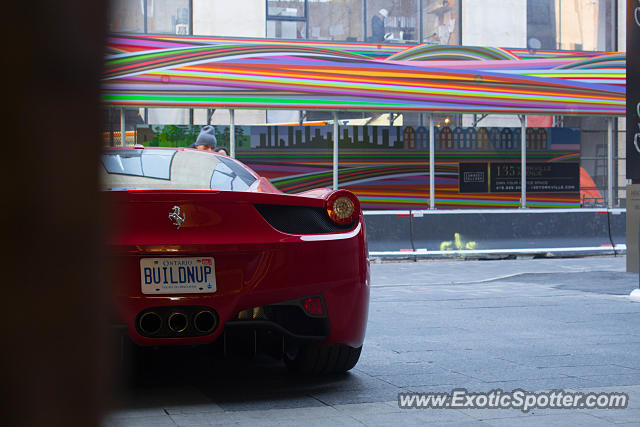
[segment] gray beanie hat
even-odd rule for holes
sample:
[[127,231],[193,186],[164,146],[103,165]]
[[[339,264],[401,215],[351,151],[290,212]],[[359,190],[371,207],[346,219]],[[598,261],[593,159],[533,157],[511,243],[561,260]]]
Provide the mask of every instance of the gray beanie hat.
[[198,136],[194,145],[206,145],[215,148],[217,143],[213,126],[205,125],[201,130]]

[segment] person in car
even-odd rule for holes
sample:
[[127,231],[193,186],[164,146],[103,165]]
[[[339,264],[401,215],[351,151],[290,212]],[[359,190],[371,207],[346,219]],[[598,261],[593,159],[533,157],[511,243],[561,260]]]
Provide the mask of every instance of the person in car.
[[217,153],[228,157],[229,156],[229,152],[228,152],[227,148],[223,147],[217,147],[214,151]]
[[188,147],[193,148],[201,150],[215,150],[217,144],[214,127],[206,124],[201,130],[195,142]]

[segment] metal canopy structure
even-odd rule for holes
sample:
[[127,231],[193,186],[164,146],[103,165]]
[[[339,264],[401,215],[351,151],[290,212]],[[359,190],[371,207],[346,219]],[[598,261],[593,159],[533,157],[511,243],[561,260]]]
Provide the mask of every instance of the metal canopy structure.
[[102,91],[104,105],[123,107],[189,107],[193,108],[339,110],[399,112],[403,111],[424,112],[622,116],[625,112],[625,55],[620,53],[600,52],[529,52],[525,50],[497,48],[472,48],[461,46],[411,46],[300,42],[246,39],[231,39],[138,35],[117,35],[109,40]]
[[[118,34],[109,39],[102,86],[102,101],[108,107],[226,108],[231,110],[231,124],[233,128],[233,109],[269,109],[394,112],[501,114],[518,114],[521,121],[521,170],[526,170],[526,114],[609,116],[608,143],[608,205],[612,206],[612,137],[611,117],[625,115],[626,58],[622,52],[537,51],[489,47],[362,44],[305,41],[150,35],[144,34]],[[430,116],[430,207],[434,209],[433,124]],[[338,186],[337,119],[334,112],[334,189]],[[521,206],[526,208],[526,174],[521,174]],[[233,131],[231,137],[231,154],[235,152]]]

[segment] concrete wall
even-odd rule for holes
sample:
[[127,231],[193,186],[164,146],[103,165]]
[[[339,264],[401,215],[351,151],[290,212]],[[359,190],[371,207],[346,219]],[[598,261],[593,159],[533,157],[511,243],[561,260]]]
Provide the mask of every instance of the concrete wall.
[[454,251],[458,255],[488,257],[499,254],[503,256],[528,253],[532,255],[545,256],[624,253],[626,213],[622,210],[584,209],[480,209],[388,211],[364,211],[370,255],[388,257],[406,257],[410,256],[429,257],[453,256]]
[[[484,118],[478,123],[478,127],[521,127],[521,122],[517,115],[508,115],[492,114]],[[468,127],[473,126],[473,114],[463,114],[462,119],[462,125]]]
[[189,124],[189,109],[183,108],[148,108],[148,124]]
[[527,14],[527,5],[526,0],[462,0],[462,44],[470,46],[493,46],[517,48],[526,47]]
[[[265,123],[266,114],[266,110],[252,110],[236,109],[234,119],[236,125],[248,125],[261,124]],[[225,109],[216,109],[211,119],[211,124],[218,125],[229,125],[230,121],[230,117],[229,110]],[[206,120],[207,116],[206,109],[194,109],[194,124],[207,124]]]
[[220,0],[193,0],[193,35],[201,35],[235,37],[265,37],[266,8],[264,0],[238,0],[234,1]]
[[617,16],[618,16],[617,29],[618,40],[617,41],[617,51],[624,52],[626,51],[626,0],[617,0],[617,9],[618,7]]

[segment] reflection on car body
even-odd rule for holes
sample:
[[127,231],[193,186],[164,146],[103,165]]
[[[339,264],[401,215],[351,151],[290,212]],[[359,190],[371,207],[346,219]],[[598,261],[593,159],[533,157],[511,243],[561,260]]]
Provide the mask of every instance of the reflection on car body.
[[102,184],[117,218],[108,242],[119,265],[113,287],[117,322],[125,326],[130,339],[139,346],[163,346],[205,344],[238,337],[249,337],[255,352],[267,348],[295,371],[310,373],[344,372],[352,368],[358,360],[365,334],[369,295],[369,269],[363,217],[356,196],[345,190],[317,189],[294,195],[284,194],[237,160],[216,153],[187,149],[143,148],[106,149],[102,157]]

